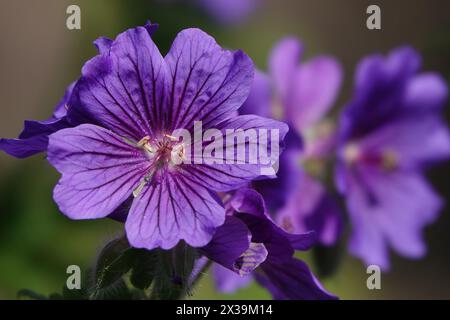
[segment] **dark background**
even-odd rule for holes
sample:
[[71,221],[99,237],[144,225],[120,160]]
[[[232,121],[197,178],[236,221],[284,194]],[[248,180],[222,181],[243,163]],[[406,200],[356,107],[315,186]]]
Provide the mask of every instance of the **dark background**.
[[[258,10],[244,21],[231,25],[220,24],[197,7],[172,0],[100,0],[90,1],[44,0],[40,1],[0,0],[0,137],[14,137],[21,131],[23,119],[44,119],[48,117],[67,85],[78,77],[83,63],[96,53],[91,43],[99,36],[115,37],[118,33],[130,27],[143,24],[148,18],[161,25],[154,38],[164,55],[167,51],[177,32],[186,27],[199,27],[214,36],[223,47],[240,48],[252,57],[259,68],[265,70],[269,50],[282,36],[295,35],[302,39],[306,47],[306,58],[321,53],[332,54],[342,62],[345,72],[344,86],[336,105],[338,109],[350,96],[355,65],[364,55],[376,52],[385,53],[391,49],[404,44],[414,45],[423,55],[424,69],[442,72],[448,81],[450,74],[450,0],[405,0],[375,1],[351,0],[262,0]],[[51,198],[51,191],[58,178],[56,173],[46,162],[42,154],[26,160],[15,160],[2,153],[0,157],[0,298],[15,298],[18,290],[28,288],[44,293],[59,291],[65,281],[67,265],[76,264],[85,267],[92,263],[96,254],[103,243],[120,233],[121,225],[108,220],[90,221],[70,221],[59,213]],[[361,262],[347,255],[336,275],[323,281],[328,289],[343,298],[450,298],[450,217],[448,204],[438,221],[426,229],[426,238],[429,248],[427,256],[419,261],[406,260],[393,254],[392,270],[382,276],[382,291],[369,291],[366,287],[366,270]],[[225,296],[215,293],[207,277],[196,290],[196,298],[268,298],[267,294],[255,285],[232,296]],[[446,199],[450,199],[449,174],[449,163],[432,170],[429,175],[439,193]],[[382,11],[382,30],[372,31],[366,29],[366,9],[369,4],[378,4]],[[69,31],[66,27],[66,9],[71,3],[81,6],[82,30]],[[448,121],[450,114],[447,106],[446,115]]]

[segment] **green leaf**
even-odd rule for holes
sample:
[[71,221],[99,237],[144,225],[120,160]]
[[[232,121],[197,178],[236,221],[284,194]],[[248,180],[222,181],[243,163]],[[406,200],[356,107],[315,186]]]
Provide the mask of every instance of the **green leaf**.
[[175,248],[170,251],[158,250],[160,263],[157,264],[157,271],[152,288],[151,298],[154,299],[173,300],[182,298],[189,290],[189,278],[193,270],[195,259],[197,255],[197,251],[183,242],[180,242]]
[[125,239],[116,239],[107,244],[103,249],[100,254],[97,261],[95,271],[95,278],[96,284],[100,287],[104,287],[110,285],[122,277],[126,273],[129,271],[130,267],[129,261],[127,261],[126,253],[131,249]]
[[[93,298],[105,295],[103,291],[107,291],[110,286],[113,290],[117,291],[115,287],[116,283],[122,281],[122,277],[130,270],[132,261],[130,260],[131,256],[128,254],[131,249],[126,239],[120,238],[121,239],[116,239],[110,242],[104,247],[99,256],[95,268],[93,286],[90,297]],[[120,283],[119,287],[123,285]]]
[[48,299],[53,300],[64,300],[64,298],[62,294],[58,293],[51,293],[48,298]]
[[22,298],[26,298],[34,300],[45,300],[49,299],[45,296],[46,295],[40,294],[29,289],[22,289],[17,293],[17,297],[20,299]]
[[107,287],[101,288],[96,290],[90,295],[90,299],[95,300],[128,300],[132,299],[133,295],[127,286],[123,279],[119,279],[112,284]]
[[130,279],[131,284],[136,288],[143,290],[147,289],[152,283],[156,275],[159,256],[157,250],[150,251],[142,249],[133,249],[130,253],[133,259],[132,268]]

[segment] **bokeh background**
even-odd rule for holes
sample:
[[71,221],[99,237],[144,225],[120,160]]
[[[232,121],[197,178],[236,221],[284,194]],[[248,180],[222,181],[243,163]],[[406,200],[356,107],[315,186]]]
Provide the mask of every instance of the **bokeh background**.
[[[40,0],[0,0],[0,137],[15,137],[21,130],[24,119],[46,119],[69,83],[78,78],[83,63],[97,53],[91,43],[99,36],[113,37],[127,28],[143,24],[148,19],[161,25],[154,38],[162,52],[166,53],[177,32],[186,27],[199,27],[213,35],[222,46],[235,49],[240,48],[252,57],[259,68],[265,70],[269,50],[282,36],[295,35],[302,39],[307,48],[306,58],[319,53],[332,54],[340,60],[345,70],[344,86],[336,104],[338,109],[351,95],[354,68],[360,57],[375,52],[385,52],[399,45],[412,44],[423,54],[425,69],[440,71],[449,81],[450,75],[450,0],[387,0],[383,1],[345,0],[260,0],[256,10],[244,20],[227,24],[221,23],[190,1],[164,0]],[[47,163],[43,155],[24,160],[17,160],[0,153],[0,299],[14,299],[19,289],[28,288],[44,294],[60,291],[66,279],[66,266],[75,264],[85,267],[91,265],[102,245],[120,233],[121,225],[110,220],[86,221],[70,221],[59,213],[51,197],[52,189],[58,178],[57,174]],[[427,256],[419,261],[407,260],[394,255],[391,271],[382,275],[382,290],[369,291],[366,287],[366,269],[360,261],[344,253],[339,269],[333,277],[322,279],[326,287],[344,299],[413,298],[450,298],[450,206],[446,205],[438,221],[425,230],[429,248]],[[208,275],[195,291],[195,298],[231,298],[264,299],[270,296],[255,284],[231,296],[216,294]],[[444,164],[429,173],[435,187],[446,199],[450,201],[450,164]],[[372,31],[366,29],[366,9],[369,4],[378,4],[382,11],[382,30]],[[66,9],[71,3],[81,6],[82,29],[70,31],[66,27]],[[447,121],[450,115],[449,105],[446,109]]]

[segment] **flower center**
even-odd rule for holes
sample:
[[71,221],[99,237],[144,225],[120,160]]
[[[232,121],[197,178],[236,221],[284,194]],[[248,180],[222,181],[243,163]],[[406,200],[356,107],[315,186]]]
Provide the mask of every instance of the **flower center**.
[[153,140],[148,136],[144,137],[137,143],[137,147],[141,149],[145,152],[147,157],[151,160],[152,164],[159,168],[167,166],[172,167],[181,164],[185,158],[185,147],[184,143],[179,143],[178,138],[165,134],[161,139],[157,140]]
[[397,168],[399,163],[398,155],[394,150],[386,149],[371,153],[364,153],[361,149],[356,143],[350,143],[345,147],[343,157],[345,162],[349,165],[353,165],[358,162],[362,162],[378,166],[387,171],[391,171]]
[[154,182],[158,183],[166,172],[174,169],[176,166],[181,164],[185,159],[185,144],[179,142],[178,138],[165,134],[159,139],[153,139],[148,136],[141,139],[136,145],[136,147],[144,151],[151,164],[148,172],[137,187],[133,192],[134,197],[137,197],[142,191],[147,183]]

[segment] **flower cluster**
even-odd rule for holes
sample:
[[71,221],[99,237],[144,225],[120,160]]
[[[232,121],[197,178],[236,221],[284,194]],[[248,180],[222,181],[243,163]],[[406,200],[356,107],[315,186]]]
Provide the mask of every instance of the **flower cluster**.
[[[325,290],[304,262],[295,256],[295,250],[305,251],[316,245],[331,246],[340,241],[344,224],[344,211],[348,212],[351,229],[349,251],[369,264],[377,264],[386,270],[389,266],[388,251],[390,247],[401,254],[413,258],[423,256],[425,249],[421,236],[422,228],[435,219],[443,202],[425,181],[423,174],[427,164],[450,157],[450,136],[439,114],[447,98],[447,85],[436,73],[419,73],[420,57],[412,48],[396,49],[387,56],[376,55],[365,58],[357,68],[354,93],[336,122],[329,112],[338,95],[342,80],[342,67],[330,56],[316,57],[305,63],[300,63],[304,47],[296,38],[286,38],[278,43],[270,56],[268,72],[256,71],[250,58],[241,51],[231,51],[221,48],[214,39],[199,29],[185,29],[178,34],[167,55],[163,56],[151,38],[158,25],[150,24],[127,30],[114,39],[100,38],[94,42],[99,53],[84,65],[79,79],[70,85],[51,118],[44,121],[26,121],[24,131],[17,139],[0,139],[0,150],[21,159],[45,151],[48,161],[62,176],[54,190],[54,199],[62,213],[73,219],[111,218],[123,222],[129,246],[150,251],[171,252],[174,262],[181,243],[194,250],[195,267],[181,280],[173,273],[170,279],[188,285],[194,283],[203,266],[213,261],[216,284],[220,290],[230,293],[253,279],[269,290],[275,299],[333,299],[337,298]],[[248,134],[241,140],[230,135],[247,130],[262,130],[277,133],[264,143]],[[255,154],[280,154],[278,161],[269,163],[273,174],[264,174],[267,163],[249,160]],[[196,125],[199,121],[211,139],[199,138]],[[196,152],[213,161],[190,160]],[[237,156],[239,147],[243,150],[242,159]]]

